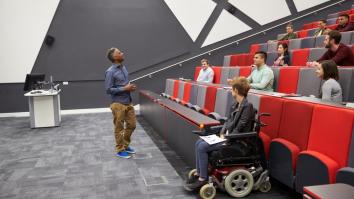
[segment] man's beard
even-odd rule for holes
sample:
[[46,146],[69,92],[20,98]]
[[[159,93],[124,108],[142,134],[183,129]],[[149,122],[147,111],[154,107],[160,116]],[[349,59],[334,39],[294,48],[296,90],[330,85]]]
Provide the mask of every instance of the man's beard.
[[116,59],[117,62],[122,63],[124,60],[124,58],[120,58]]
[[328,49],[332,47],[330,46],[332,45],[329,44],[325,45],[325,48],[329,48]]

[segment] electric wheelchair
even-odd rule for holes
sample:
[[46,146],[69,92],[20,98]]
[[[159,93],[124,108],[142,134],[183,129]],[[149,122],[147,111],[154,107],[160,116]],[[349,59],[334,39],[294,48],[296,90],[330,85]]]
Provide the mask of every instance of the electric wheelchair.
[[[260,121],[261,116],[271,116],[268,113],[258,114],[257,118],[254,122],[254,132],[242,133],[239,134],[225,135],[226,141],[225,146],[218,150],[210,152],[209,157],[209,178],[208,183],[201,187],[199,191],[200,197],[204,199],[211,199],[215,197],[217,188],[227,192],[230,195],[237,198],[246,196],[253,190],[258,190],[262,192],[268,192],[271,188],[271,184],[269,181],[269,175],[265,158],[263,144],[258,136],[261,126],[267,126]],[[192,131],[194,133],[201,136],[220,133],[222,126],[215,126],[199,131]],[[187,181],[191,179],[196,172],[195,168],[188,173]]]

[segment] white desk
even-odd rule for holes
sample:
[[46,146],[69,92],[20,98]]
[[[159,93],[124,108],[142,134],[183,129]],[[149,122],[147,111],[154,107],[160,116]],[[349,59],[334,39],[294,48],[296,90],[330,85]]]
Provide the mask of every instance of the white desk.
[[34,90],[24,94],[24,96],[28,97],[30,117],[30,124],[31,128],[48,127],[59,126],[61,121],[60,106],[60,90]]

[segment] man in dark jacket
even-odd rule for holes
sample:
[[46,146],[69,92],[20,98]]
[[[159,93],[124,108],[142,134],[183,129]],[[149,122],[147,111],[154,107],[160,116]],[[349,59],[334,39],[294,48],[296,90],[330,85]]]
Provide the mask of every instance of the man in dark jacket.
[[347,14],[341,14],[338,18],[338,25],[335,30],[339,30],[337,31],[342,32],[353,31],[354,29],[354,23],[349,21],[349,15]]

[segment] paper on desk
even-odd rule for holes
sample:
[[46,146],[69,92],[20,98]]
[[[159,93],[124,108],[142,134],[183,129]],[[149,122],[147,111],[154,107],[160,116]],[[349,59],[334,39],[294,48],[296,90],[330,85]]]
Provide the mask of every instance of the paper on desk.
[[222,142],[226,141],[226,139],[223,139],[218,136],[214,134],[206,136],[200,136],[201,140],[202,139],[210,145],[211,145]]

